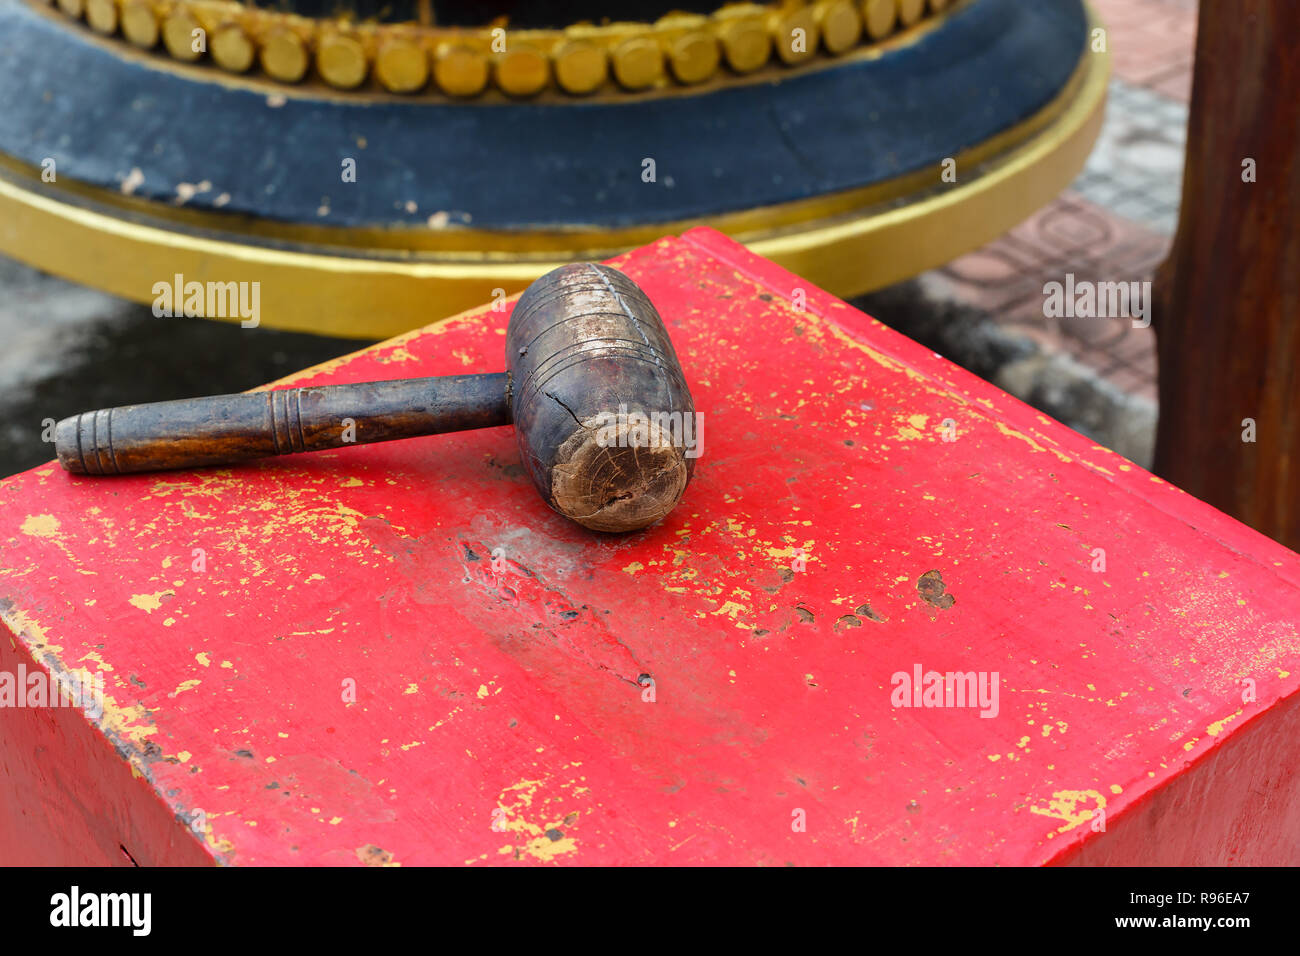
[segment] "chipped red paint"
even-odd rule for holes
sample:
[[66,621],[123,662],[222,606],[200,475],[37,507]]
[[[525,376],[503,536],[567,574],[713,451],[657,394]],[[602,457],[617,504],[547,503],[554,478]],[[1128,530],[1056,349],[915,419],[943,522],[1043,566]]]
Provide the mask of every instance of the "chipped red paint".
[[[13,638],[0,641],[0,669],[32,664],[102,672],[110,701],[100,723],[72,711],[0,710],[0,859],[6,862],[220,863],[796,863],[1299,862],[1300,558],[712,232],[699,229],[617,259],[663,312],[704,419],[704,452],[683,504],[657,527],[628,537],[596,536],[547,511],[522,472],[508,428],[355,448],[225,470],[93,479],[40,467],[0,484],[0,612]],[[506,314],[484,309],[294,377],[296,383],[500,370]],[[999,672],[999,715],[952,708],[894,708],[891,676],[925,670]]]

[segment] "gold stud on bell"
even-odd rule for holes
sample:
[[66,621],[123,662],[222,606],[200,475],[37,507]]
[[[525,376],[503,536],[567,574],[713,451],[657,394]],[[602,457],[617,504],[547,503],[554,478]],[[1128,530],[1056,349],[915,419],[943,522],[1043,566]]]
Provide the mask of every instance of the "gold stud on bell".
[[820,0],[814,6],[814,12],[821,30],[822,41],[825,48],[831,55],[838,56],[850,50],[858,44],[862,33],[862,19],[851,0]]
[[674,76],[681,84],[690,85],[705,81],[715,74],[721,61],[721,53],[717,38],[708,31],[701,29],[689,32],[673,41],[669,49],[669,62]]
[[438,49],[434,65],[434,80],[440,90],[449,95],[457,97],[470,97],[478,94],[486,87],[489,77],[489,61],[483,52],[465,44],[447,43]]
[[584,95],[592,92],[604,83],[608,75],[608,63],[605,50],[586,39],[568,39],[560,43],[552,53],[556,83],[566,92],[576,95]]
[[184,8],[175,8],[167,17],[162,28],[163,42],[170,55],[175,59],[185,62],[194,62],[202,56],[203,50],[196,41],[196,31],[203,31],[197,19]]
[[226,23],[218,27],[211,39],[211,55],[218,65],[231,72],[240,73],[247,71],[251,66],[255,57],[255,51],[252,41],[238,24]]
[[354,89],[366,79],[368,68],[364,47],[355,37],[342,34],[331,34],[321,40],[316,56],[317,68],[323,78],[331,85],[341,89]]
[[115,0],[86,0],[85,15],[87,23],[92,29],[101,34],[110,35],[116,31],[118,23],[118,12]]
[[899,20],[904,28],[910,27],[919,21],[924,14],[927,0],[898,0]]
[[868,37],[873,40],[880,40],[890,35],[894,30],[898,16],[898,0],[864,0],[861,6],[862,17],[864,22],[864,28]]
[[795,65],[806,61],[815,55],[819,40],[819,28],[813,8],[808,6],[779,9],[768,16],[768,23],[772,36],[773,45],[780,60],[787,65]]
[[158,19],[151,5],[145,0],[126,0],[122,6],[120,17],[122,32],[132,44],[145,49],[151,49],[157,44],[160,34]]
[[755,16],[725,20],[718,29],[727,64],[736,72],[742,74],[752,72],[766,64],[770,54],[771,38],[761,19]]
[[397,93],[410,93],[420,90],[427,82],[429,74],[429,59],[424,49],[416,40],[399,37],[387,40],[380,48],[375,64],[375,75],[387,90]]
[[613,70],[616,80],[626,89],[635,91],[650,88],[662,78],[664,70],[663,53],[658,43],[654,39],[647,37],[631,37],[618,45],[613,52]]
[[287,83],[297,83],[305,76],[310,64],[310,59],[304,42],[298,34],[286,28],[277,28],[267,35],[260,50],[259,59],[263,70],[274,79]]
[[495,62],[495,81],[502,91],[512,96],[523,97],[534,95],[546,87],[550,78],[549,61],[537,48],[525,43],[510,44],[506,52],[499,55]]

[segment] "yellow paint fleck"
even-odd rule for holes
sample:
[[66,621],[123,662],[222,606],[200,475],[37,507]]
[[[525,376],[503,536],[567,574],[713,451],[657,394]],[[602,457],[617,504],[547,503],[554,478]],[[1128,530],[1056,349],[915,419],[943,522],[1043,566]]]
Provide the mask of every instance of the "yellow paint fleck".
[[545,834],[530,841],[524,848],[525,852],[534,857],[545,862],[549,862],[559,855],[576,852],[577,848],[576,842],[572,837],[566,836],[558,840],[552,840]]
[[488,689],[485,685],[481,684],[476,693],[476,696],[480,699],[486,698],[489,693]]
[[415,357],[409,350],[404,347],[400,346],[390,350],[386,353],[377,353],[373,355],[374,359],[382,364],[387,364],[398,362],[414,361]]
[[1211,736],[1218,736],[1222,731],[1226,724],[1242,714],[1243,710],[1239,710],[1234,713],[1220,720],[1210,724],[1207,728],[1207,733]]
[[22,533],[31,536],[51,538],[58,535],[61,525],[57,518],[49,514],[41,514],[37,515],[28,515],[20,528]]
[[129,603],[137,608],[149,613],[160,608],[164,597],[174,596],[175,592],[169,589],[151,594],[138,594],[130,596]]
[[175,697],[182,693],[200,685],[201,681],[198,679],[190,679],[179,684],[171,696]]
[[1064,462],[1069,462],[1073,459],[1056,449],[1049,449],[1040,444],[1030,436],[1011,428],[999,421],[994,423],[998,431],[1005,436],[1015,438],[1028,444],[1034,451],[1041,452],[1050,451]]
[[209,655],[205,652],[200,652],[195,655],[196,661],[205,668],[210,666],[211,661]]
[[1106,797],[1096,790],[1065,790],[1054,792],[1046,807],[1030,807],[1030,813],[1046,816],[1065,822],[1054,832],[1063,833],[1090,821],[1093,817],[1093,808],[1080,806],[1090,801],[1095,803],[1096,808],[1104,810],[1106,803]]

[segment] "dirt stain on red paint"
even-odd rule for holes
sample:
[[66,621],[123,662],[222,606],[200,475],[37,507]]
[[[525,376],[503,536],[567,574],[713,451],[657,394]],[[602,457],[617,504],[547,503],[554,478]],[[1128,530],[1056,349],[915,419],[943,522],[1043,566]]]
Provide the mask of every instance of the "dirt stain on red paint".
[[882,623],[886,620],[882,616],[872,609],[869,604],[864,604],[855,609],[855,614],[860,617],[864,617],[874,622]]
[[936,608],[945,609],[952,607],[955,602],[955,597],[946,592],[946,587],[938,570],[929,570],[919,578],[917,584],[917,590],[922,599],[931,606]]
[[393,863],[392,854],[373,844],[369,844],[355,850],[357,857],[365,866],[387,866]]

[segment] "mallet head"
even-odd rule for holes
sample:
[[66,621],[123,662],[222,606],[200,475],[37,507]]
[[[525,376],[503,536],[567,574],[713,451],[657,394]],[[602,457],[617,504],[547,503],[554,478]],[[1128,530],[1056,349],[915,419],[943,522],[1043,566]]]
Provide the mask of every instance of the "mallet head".
[[511,409],[523,463],[538,490],[551,507],[589,529],[611,532],[633,531],[659,521],[680,501],[694,469],[694,452],[684,439],[696,433],[695,408],[675,352],[659,314],[639,287],[619,270],[593,263],[576,263],[561,267],[536,280],[517,301],[506,334]]

